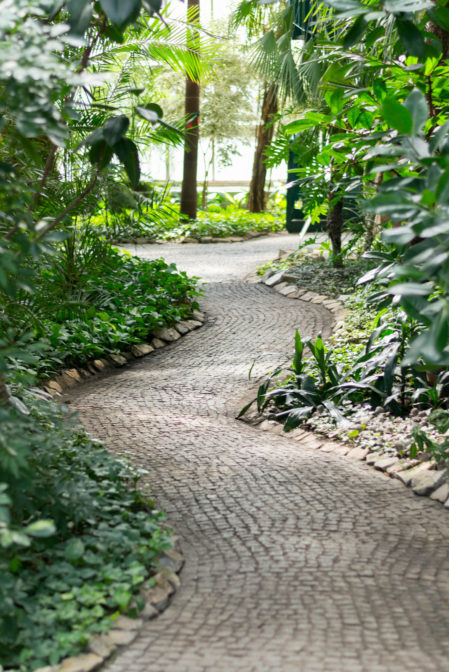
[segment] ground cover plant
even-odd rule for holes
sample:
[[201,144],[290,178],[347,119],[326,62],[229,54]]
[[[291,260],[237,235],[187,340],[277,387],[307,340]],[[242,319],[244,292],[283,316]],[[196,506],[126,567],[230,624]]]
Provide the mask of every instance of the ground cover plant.
[[333,298],[343,295],[348,295],[352,293],[358,280],[371,266],[368,260],[362,258],[358,255],[352,255],[346,259],[346,265],[341,267],[330,266],[328,257],[329,253],[328,246],[322,243],[318,243],[316,237],[310,237],[293,252],[283,259],[268,262],[257,269],[258,275],[263,276],[267,271],[271,274],[282,271],[288,272],[289,278],[299,286]]
[[[134,343],[147,341],[153,328],[172,325],[177,321],[190,315],[195,306],[198,293],[195,280],[162,259],[151,261],[137,258],[114,249],[91,229],[83,228],[73,232],[64,242],[40,259],[34,270],[34,293],[23,291],[16,294],[12,300],[5,296],[3,309],[0,319],[0,328],[5,334],[9,330],[27,337],[28,346],[35,346],[33,361],[27,364],[41,378],[48,377],[62,368],[81,365],[90,359],[120,352]],[[15,354],[15,365],[23,361],[20,354]]]
[[91,225],[109,239],[119,242],[141,239],[149,241],[173,241],[188,238],[200,240],[205,237],[224,238],[234,236],[244,236],[252,232],[267,232],[280,231],[285,227],[281,217],[269,212],[259,213],[249,213],[246,209],[230,205],[224,208],[217,205],[211,205],[204,211],[199,210],[196,219],[192,220],[180,218],[178,208],[174,205],[162,208],[154,209],[127,210],[115,215],[107,214],[94,216],[89,220]]
[[148,579],[161,552],[171,546],[169,533],[161,527],[162,517],[146,494],[136,488],[140,475],[123,459],[114,458],[95,440],[66,418],[60,408],[48,401],[40,391],[27,392],[16,388],[13,406],[0,408],[0,636],[1,665],[6,669],[27,671],[54,664],[66,656],[75,655],[85,647],[89,634],[107,631],[120,613],[136,614],[144,607],[139,591]]

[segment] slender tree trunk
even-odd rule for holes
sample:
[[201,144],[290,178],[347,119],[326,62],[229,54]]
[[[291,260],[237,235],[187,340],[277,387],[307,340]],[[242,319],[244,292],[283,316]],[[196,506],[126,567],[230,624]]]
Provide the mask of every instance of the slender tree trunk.
[[209,179],[209,175],[211,168],[213,160],[213,154],[209,161],[205,166],[204,180],[202,186],[201,205],[201,209],[205,210],[207,207],[208,195]]
[[278,88],[276,84],[266,84],[264,90],[261,115],[261,122],[257,129],[256,136],[256,148],[254,157],[252,177],[250,185],[248,208],[250,212],[262,212],[265,208],[265,185],[267,170],[264,159],[264,154],[265,150],[271,142],[274,134],[273,116],[277,113],[278,105]]
[[[197,178],[198,156],[199,132],[200,94],[200,87],[198,83],[193,81],[188,78],[186,81],[185,96],[185,114],[191,118],[188,124],[184,150],[183,177],[181,196],[181,203],[180,210],[181,214],[185,215],[190,219],[195,219],[197,212]],[[199,22],[199,0],[188,0],[188,11],[197,8],[195,20]],[[198,39],[198,35],[194,33],[190,37],[191,42]]]
[[7,389],[5,380],[3,375],[0,371],[0,406],[6,406],[9,402],[9,397]]
[[[370,250],[373,243],[376,237],[381,231],[385,223],[389,220],[389,216],[376,214],[374,217],[368,216],[366,220],[366,232],[364,246],[364,250],[366,251]],[[374,179],[374,183],[376,187],[376,194],[383,180],[383,173],[377,173]]]
[[[343,221],[343,198],[339,198],[336,203],[333,204],[328,213],[326,222],[327,230],[332,245],[333,259],[333,265],[337,267],[342,267],[343,263],[341,258]],[[331,202],[334,197],[329,193],[329,201]]]

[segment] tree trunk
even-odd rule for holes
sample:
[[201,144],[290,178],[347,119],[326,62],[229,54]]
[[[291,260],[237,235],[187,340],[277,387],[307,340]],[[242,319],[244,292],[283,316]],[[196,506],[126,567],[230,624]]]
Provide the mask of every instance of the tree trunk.
[[5,380],[3,375],[0,371],[0,406],[5,406],[9,404],[9,397],[7,389]]
[[201,204],[201,209],[205,210],[207,208],[208,194],[209,179],[209,175],[213,160],[213,154],[207,166],[205,164],[205,171],[203,183],[202,187]]
[[[343,198],[339,198],[330,209],[327,216],[326,225],[328,234],[332,245],[333,265],[337,267],[342,267],[343,263],[341,258],[343,221]],[[329,197],[329,201],[332,202],[332,196],[330,193]]]
[[[441,63],[447,59],[449,55],[449,31],[439,26],[431,21],[426,23],[426,30],[440,40],[442,47],[442,53],[441,57],[440,62]],[[443,6],[444,8],[448,8],[449,2],[445,2]]]
[[[183,177],[180,210],[181,214],[186,216],[190,219],[195,219],[197,212],[197,176],[199,133],[200,89],[199,83],[193,81],[188,78],[186,81],[185,96],[185,113],[190,119],[187,128],[184,150]],[[199,0],[188,0],[188,11],[197,8],[195,20],[199,22]],[[193,33],[190,38],[190,42],[198,39],[197,34]]]
[[265,207],[265,185],[267,170],[264,159],[265,150],[271,142],[274,134],[273,116],[277,113],[278,105],[278,88],[276,84],[266,84],[264,90],[261,115],[261,122],[257,129],[256,136],[256,147],[254,157],[252,178],[250,185],[248,207],[249,211],[254,213],[264,211]]

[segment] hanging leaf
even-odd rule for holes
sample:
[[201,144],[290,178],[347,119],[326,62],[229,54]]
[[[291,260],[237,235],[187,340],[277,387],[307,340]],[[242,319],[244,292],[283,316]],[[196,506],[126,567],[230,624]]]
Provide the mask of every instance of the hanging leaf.
[[403,105],[394,98],[390,97],[386,97],[383,102],[382,107],[383,116],[387,124],[395,129],[402,134],[411,134],[413,127],[413,120],[410,111]]
[[413,89],[405,101],[404,105],[409,111],[412,117],[413,126],[412,131],[414,135],[417,135],[423,128],[429,116],[429,111],[426,99],[422,92],[418,89]]
[[144,107],[140,106],[136,106],[136,112],[143,118],[153,124],[159,123],[162,117],[162,110],[159,105],[153,104],[149,104]]
[[380,38],[385,34],[385,28],[382,26],[377,26],[367,34],[365,41],[366,46],[369,48]]
[[89,154],[89,159],[92,165],[96,164],[100,170],[106,167],[109,163],[112,157],[113,151],[111,147],[107,144],[105,140],[100,140],[92,145]]
[[138,152],[135,143],[128,138],[123,138],[114,145],[114,152],[117,156],[124,167],[133,188],[138,186],[140,178],[140,168]]
[[86,146],[91,146],[103,140],[104,140],[103,128],[98,128],[87,136],[84,140],[83,139],[75,149],[77,152],[81,147]]
[[145,10],[152,16],[154,14],[158,14],[160,11],[162,7],[162,0],[142,0],[142,5]]
[[129,120],[127,116],[123,115],[119,115],[111,118],[106,121],[103,127],[103,136],[108,145],[112,147],[114,145],[125,135],[129,127]]
[[361,38],[365,32],[368,25],[365,20],[364,16],[359,16],[348,32],[346,34],[343,39],[343,48],[348,49],[358,42],[359,42]]
[[426,54],[426,46],[422,33],[412,21],[407,20],[397,17],[396,20],[396,25],[399,35],[401,41],[408,54],[421,59],[425,58]]
[[100,4],[104,12],[110,21],[121,30],[136,20],[139,15],[141,7],[141,0],[100,0]]
[[90,0],[69,0],[67,3],[67,8],[69,15],[69,19],[70,31],[72,35],[83,36],[91,20],[93,11],[93,7]]

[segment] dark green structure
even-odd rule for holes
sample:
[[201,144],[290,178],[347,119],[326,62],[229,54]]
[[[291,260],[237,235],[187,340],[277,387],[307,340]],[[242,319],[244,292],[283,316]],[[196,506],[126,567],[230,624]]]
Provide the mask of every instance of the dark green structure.
[[[293,7],[293,28],[292,39],[307,41],[312,35],[310,26],[311,22],[309,15],[311,10],[311,4],[310,0],[290,0],[289,5]],[[287,229],[290,233],[295,233],[300,231],[304,223],[304,217],[302,211],[295,208],[295,204],[300,197],[300,190],[299,185],[295,184],[287,189],[286,225]],[[297,166],[297,157],[290,151],[288,163],[288,183],[294,179],[294,170]],[[320,224],[317,224],[310,228],[315,229],[321,229]]]
[[305,41],[311,37],[310,23],[311,23],[309,15],[311,10],[311,4],[310,0],[290,0],[288,5],[293,6],[293,30],[292,39],[297,40],[301,39]]

